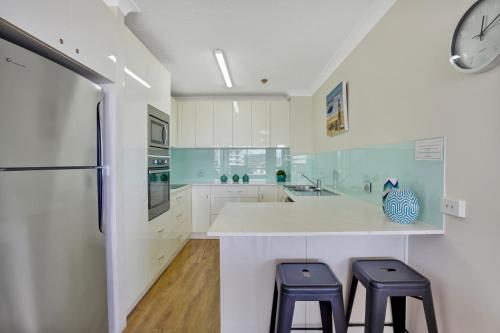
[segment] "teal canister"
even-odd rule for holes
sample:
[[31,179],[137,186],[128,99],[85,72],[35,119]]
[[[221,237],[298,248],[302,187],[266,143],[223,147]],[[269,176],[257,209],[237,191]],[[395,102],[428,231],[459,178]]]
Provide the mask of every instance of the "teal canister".
[[243,175],[242,179],[243,183],[249,183],[249,178],[248,174],[244,174],[246,175]]

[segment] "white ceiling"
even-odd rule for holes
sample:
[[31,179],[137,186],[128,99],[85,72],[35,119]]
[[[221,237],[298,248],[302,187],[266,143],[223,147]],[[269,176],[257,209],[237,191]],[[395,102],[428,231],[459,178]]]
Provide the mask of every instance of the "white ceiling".
[[[310,95],[318,87],[386,12],[396,0],[134,0],[142,12],[129,14],[126,18],[127,25],[172,73],[172,95],[177,96],[239,95]],[[213,53],[218,47],[224,51],[233,82],[233,88],[226,88]],[[266,86],[260,83],[260,78],[269,78]]]

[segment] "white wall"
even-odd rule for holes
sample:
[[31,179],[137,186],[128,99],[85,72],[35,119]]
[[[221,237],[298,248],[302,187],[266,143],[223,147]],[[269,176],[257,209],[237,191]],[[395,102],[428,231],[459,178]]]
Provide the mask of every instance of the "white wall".
[[309,96],[306,97],[299,96],[295,97],[291,97],[290,102],[290,145],[292,154],[304,154],[311,153],[313,149],[312,138],[312,114],[311,116],[312,98]]
[[[409,263],[432,280],[440,331],[449,333],[488,332],[500,332],[500,307],[499,294],[500,266],[496,257],[500,250],[500,206],[495,202],[500,196],[500,152],[500,67],[481,75],[463,75],[455,71],[448,62],[451,37],[458,21],[474,0],[398,0],[394,6],[313,96],[313,137],[315,150],[320,151],[367,146],[435,136],[447,136],[446,189],[448,197],[467,199],[467,220],[446,216],[446,234],[442,236],[414,236],[410,238]],[[350,132],[331,139],[325,135],[325,95],[341,80],[348,80]],[[410,332],[426,332],[421,311],[412,312]]]

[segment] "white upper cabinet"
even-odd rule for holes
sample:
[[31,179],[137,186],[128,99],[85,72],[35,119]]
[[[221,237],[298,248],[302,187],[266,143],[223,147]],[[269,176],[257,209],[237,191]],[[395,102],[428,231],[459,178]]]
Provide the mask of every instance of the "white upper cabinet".
[[252,146],[257,147],[269,147],[270,145],[270,102],[266,101],[253,101],[252,104]]
[[270,132],[271,136],[271,147],[289,147],[290,137],[290,103],[287,101],[271,101],[271,128]]
[[[290,147],[290,103],[286,101],[218,101],[178,102],[177,133],[179,147]],[[187,108],[194,111],[195,116],[180,114]],[[195,136],[194,142],[192,136]]]
[[150,53],[148,71],[148,75],[147,80],[151,87],[149,97],[151,105],[160,110],[168,114],[171,114],[170,105],[170,81],[171,79],[170,74],[166,68]]
[[230,101],[215,101],[213,105],[214,117],[214,145],[220,147],[229,147],[233,145],[233,103]]
[[1,11],[0,16],[12,24],[25,31],[49,45],[65,53],[70,49],[67,47],[70,27],[70,4],[69,0],[47,0],[43,1],[27,0],[0,0],[0,5]]
[[177,139],[177,143],[179,147],[195,147],[195,114],[196,104],[193,102],[185,102],[177,101],[177,122],[178,128]]
[[251,102],[245,101],[238,101],[233,104],[233,146],[242,147],[248,147],[252,146],[252,117]]
[[100,0],[0,0],[1,16],[12,24],[82,64],[112,81],[115,79],[115,71],[116,65],[107,57],[116,54],[117,44],[117,33],[119,25],[118,19],[106,5]]
[[115,79],[115,63],[108,57],[117,55],[117,41],[118,21],[116,17],[109,8],[100,0],[70,0],[70,28],[69,45],[70,49],[68,55],[79,62],[83,64],[112,81]]
[[196,102],[195,121],[195,143],[197,147],[212,147],[214,143],[214,119],[213,102],[209,101],[210,102]]

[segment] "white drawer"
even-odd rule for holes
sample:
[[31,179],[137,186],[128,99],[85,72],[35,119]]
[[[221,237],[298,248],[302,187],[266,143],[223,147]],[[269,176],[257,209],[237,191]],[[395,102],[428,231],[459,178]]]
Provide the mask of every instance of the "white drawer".
[[258,197],[259,187],[257,186],[212,186],[211,192],[213,197],[214,196],[239,197],[253,196]]
[[181,192],[177,192],[172,195],[171,194],[170,206],[171,208],[175,208],[181,205],[185,204],[187,198],[186,197],[186,192],[182,191]]

